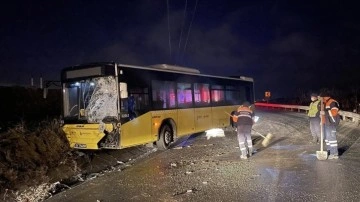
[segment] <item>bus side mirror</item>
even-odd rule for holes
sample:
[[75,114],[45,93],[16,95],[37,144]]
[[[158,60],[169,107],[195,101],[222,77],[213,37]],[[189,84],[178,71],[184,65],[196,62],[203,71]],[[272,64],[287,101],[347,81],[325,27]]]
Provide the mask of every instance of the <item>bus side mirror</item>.
[[120,98],[128,98],[127,83],[124,83],[120,82]]

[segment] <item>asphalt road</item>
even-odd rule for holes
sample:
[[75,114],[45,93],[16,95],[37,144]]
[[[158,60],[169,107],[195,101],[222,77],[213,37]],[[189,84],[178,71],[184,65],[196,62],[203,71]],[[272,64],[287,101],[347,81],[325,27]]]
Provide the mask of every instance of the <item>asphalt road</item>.
[[360,179],[358,170],[360,166],[360,127],[351,122],[342,122],[339,128],[338,136],[340,155],[340,159],[320,161],[316,159],[316,151],[320,150],[320,146],[309,142],[310,138],[307,119],[304,114],[292,112],[268,111],[262,111],[257,114],[261,119],[253,128],[263,134],[271,133],[275,136],[267,147],[261,147],[262,138],[254,133],[253,138],[257,151],[252,157],[246,160],[241,160],[235,132],[227,131],[225,137],[215,137],[208,140],[204,134],[193,135],[178,142],[173,149],[154,152],[122,170],[115,170],[71,188],[48,199],[49,202],[62,201],[93,202],[118,201],[267,201],[360,201]]

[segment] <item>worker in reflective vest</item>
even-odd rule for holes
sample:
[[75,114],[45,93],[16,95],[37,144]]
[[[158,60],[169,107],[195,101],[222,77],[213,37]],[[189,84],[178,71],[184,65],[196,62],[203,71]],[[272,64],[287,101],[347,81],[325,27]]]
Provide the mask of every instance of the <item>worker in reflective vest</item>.
[[309,106],[308,117],[309,117],[311,136],[312,134],[312,139],[313,143],[319,143],[320,133],[321,133],[320,122],[320,101],[318,98],[318,94],[314,93],[312,93],[311,96],[311,102]]
[[325,117],[323,123],[325,127],[325,140],[327,147],[327,149],[330,154],[327,159],[338,159],[338,144],[336,134],[338,124],[339,126],[340,120],[340,116],[338,113],[339,109],[339,105],[338,102],[330,97],[330,93],[327,91],[323,91],[320,96],[323,98],[324,107],[325,107],[323,116],[324,115]]
[[251,131],[253,123],[254,112],[253,111],[250,107],[250,103],[248,102],[244,102],[237,110],[232,117],[237,126],[237,131],[239,146],[241,153],[241,159],[247,159],[249,154],[249,156],[251,156],[253,152],[253,146],[251,136]]

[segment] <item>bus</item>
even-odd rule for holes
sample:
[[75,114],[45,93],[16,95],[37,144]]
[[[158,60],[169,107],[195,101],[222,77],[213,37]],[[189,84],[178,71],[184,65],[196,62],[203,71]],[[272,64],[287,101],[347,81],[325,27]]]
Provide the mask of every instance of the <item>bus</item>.
[[63,69],[61,73],[62,97],[63,101],[62,128],[65,133],[71,148],[84,149],[119,149],[153,143],[160,149],[166,149],[180,137],[205,131],[214,128],[224,128],[230,125],[230,119],[228,113],[236,109],[244,101],[254,102],[254,82],[252,78],[246,77],[226,77],[201,74],[199,70],[191,68],[164,64],[149,66],[138,66],[109,62],[107,63],[95,63],[72,66]]

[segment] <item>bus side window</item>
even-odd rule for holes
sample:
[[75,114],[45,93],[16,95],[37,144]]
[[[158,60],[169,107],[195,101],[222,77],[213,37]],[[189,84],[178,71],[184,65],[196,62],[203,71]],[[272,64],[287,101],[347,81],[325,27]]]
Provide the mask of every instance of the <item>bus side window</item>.
[[132,94],[129,98],[128,96],[128,111],[130,120],[134,119],[135,117],[136,119],[135,106],[135,99],[133,95]]
[[152,100],[153,106],[155,109],[159,109],[172,108],[176,107],[175,92],[175,82],[167,81],[161,81],[153,80],[152,83],[152,90],[153,88],[152,95]]
[[153,103],[155,108],[158,109],[166,108],[164,106],[164,101],[162,97],[158,94],[157,94],[155,99],[153,99]]
[[194,83],[194,101],[196,106],[210,106],[210,97],[209,84],[199,83]]
[[136,112],[134,114],[137,116],[139,116],[147,112],[148,109],[149,111],[149,101],[148,88],[146,87],[135,87],[137,86],[133,87],[129,90],[129,95],[128,99],[129,99],[128,103],[130,104],[129,108],[127,108],[129,112],[129,115],[132,111]]
[[192,91],[191,84],[189,83],[178,83],[177,86],[177,97],[178,107],[184,107],[184,108],[188,107],[192,107],[193,103],[192,95]]

